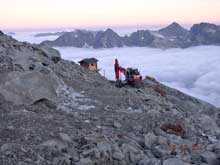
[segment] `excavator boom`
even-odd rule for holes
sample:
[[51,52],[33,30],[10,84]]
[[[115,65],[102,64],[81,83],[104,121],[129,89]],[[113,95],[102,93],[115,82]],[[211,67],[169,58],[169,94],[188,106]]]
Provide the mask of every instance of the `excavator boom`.
[[126,69],[120,66],[117,59],[115,59],[115,74],[116,80],[119,80],[120,76],[120,72],[124,74],[126,77]]

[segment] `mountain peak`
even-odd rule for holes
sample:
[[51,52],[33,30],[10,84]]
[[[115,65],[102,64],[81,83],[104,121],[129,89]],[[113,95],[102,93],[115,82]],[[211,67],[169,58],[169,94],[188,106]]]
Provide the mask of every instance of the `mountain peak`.
[[116,33],[110,28],[109,28],[104,32],[107,33]]
[[181,25],[176,22],[174,22],[169,25],[170,26],[181,27]]
[[[181,25],[176,22],[174,22],[172,23],[166,27],[164,28],[163,29],[182,29],[180,30],[184,29]],[[162,29],[161,29],[161,30],[162,30]]]
[[173,22],[173,23],[164,28],[159,30],[160,33],[165,36],[181,36],[185,35],[188,31],[185,29],[180,25],[176,22]]

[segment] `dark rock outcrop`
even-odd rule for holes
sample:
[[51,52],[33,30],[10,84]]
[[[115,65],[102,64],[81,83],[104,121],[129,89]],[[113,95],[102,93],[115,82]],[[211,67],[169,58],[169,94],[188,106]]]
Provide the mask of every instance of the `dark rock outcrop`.
[[130,46],[128,47],[132,46],[143,47],[150,46],[154,39],[154,36],[149,32],[151,31],[145,30],[140,30],[138,31],[133,33],[128,37],[125,36],[123,39],[125,47],[126,46]]
[[1,31],[0,30],[0,35],[4,35],[5,34]]
[[91,45],[95,48],[105,48],[122,47],[123,45],[123,44],[120,36],[111,29],[108,29],[104,32],[98,32],[95,36],[94,43]]
[[[219,139],[220,129],[218,109],[209,104],[163,85],[148,76],[144,79],[142,88],[136,89],[128,86],[124,88],[116,88],[114,84],[103,77],[99,73],[90,71],[70,61],[63,60],[57,51],[45,46],[19,42],[8,36],[2,35],[0,39],[0,165],[42,164],[47,165],[74,164],[78,165],[85,164],[141,164],[208,164],[212,163],[219,164]],[[117,41],[109,41],[111,46]],[[114,34],[109,30],[110,35]],[[101,38],[105,38],[102,33]]]
[[220,45],[220,30],[219,26],[218,26],[214,24],[204,23],[200,23],[202,24],[197,24],[193,25],[193,26],[190,31],[190,39],[192,43],[192,45]]

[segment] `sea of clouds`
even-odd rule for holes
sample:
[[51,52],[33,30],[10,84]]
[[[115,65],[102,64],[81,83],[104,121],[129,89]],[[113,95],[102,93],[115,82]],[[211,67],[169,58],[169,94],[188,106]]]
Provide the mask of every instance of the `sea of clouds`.
[[[124,67],[131,67],[138,68],[143,76],[150,76],[154,77],[161,82],[169,86],[177,89],[192,96],[199,98],[217,106],[220,107],[220,46],[201,46],[197,47],[193,47],[185,49],[170,49],[166,50],[147,48],[124,48],[102,49],[63,47],[57,47],[64,59],[71,60],[77,62],[83,58],[96,57],[99,61],[98,65],[101,70],[100,73],[110,79],[114,79],[114,71],[113,67],[115,58],[119,58],[119,63]],[[21,41],[27,41],[33,43],[39,43],[44,40],[53,40],[57,38],[57,36],[38,37],[34,37],[34,34],[42,32],[42,31],[20,31],[15,33],[13,37]],[[120,35],[128,34],[136,29],[115,29]],[[54,32],[52,31],[43,31],[45,32]],[[70,29],[65,31],[71,31]]]

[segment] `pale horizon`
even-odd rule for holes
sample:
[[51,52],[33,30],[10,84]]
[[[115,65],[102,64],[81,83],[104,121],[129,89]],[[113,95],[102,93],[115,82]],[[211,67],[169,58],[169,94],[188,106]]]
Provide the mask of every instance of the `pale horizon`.
[[73,0],[40,0],[36,1],[32,0],[11,0],[3,1],[1,3],[2,8],[0,11],[0,29],[51,29],[74,28],[82,28],[111,27],[146,26],[164,26],[176,21],[182,25],[191,25],[195,23],[206,22],[218,24],[220,21],[220,0],[187,0],[183,1],[169,0],[156,0],[152,1],[146,0],[104,0],[79,0],[81,1]]

